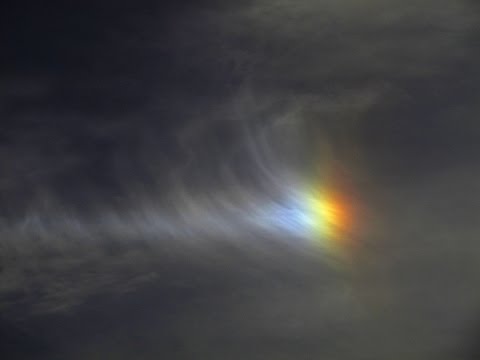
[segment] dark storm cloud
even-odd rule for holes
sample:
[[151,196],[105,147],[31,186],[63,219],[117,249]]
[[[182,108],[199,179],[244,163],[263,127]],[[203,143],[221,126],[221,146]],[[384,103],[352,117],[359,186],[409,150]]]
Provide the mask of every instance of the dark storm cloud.
[[[72,359],[157,357],[174,354],[178,358],[297,358],[328,357],[332,359],[458,359],[455,353],[473,324],[480,295],[474,285],[478,276],[477,215],[478,171],[474,168],[479,145],[476,31],[478,12],[469,1],[310,1],[180,2],[166,6],[147,1],[138,4],[85,2],[75,5],[17,7],[11,16],[0,85],[0,109],[2,118],[0,195],[2,204],[0,304],[9,318],[24,320]],[[335,271],[322,259],[268,239],[258,240],[255,233],[228,226],[214,237],[210,228],[191,220],[206,212],[216,219],[234,219],[238,210],[276,197],[290,174],[300,173],[326,154],[316,152],[317,144],[346,169],[370,211],[364,218],[369,228],[351,269]],[[56,318],[66,331],[62,334],[38,314],[66,314]],[[165,232],[164,224],[181,224],[179,233]]]

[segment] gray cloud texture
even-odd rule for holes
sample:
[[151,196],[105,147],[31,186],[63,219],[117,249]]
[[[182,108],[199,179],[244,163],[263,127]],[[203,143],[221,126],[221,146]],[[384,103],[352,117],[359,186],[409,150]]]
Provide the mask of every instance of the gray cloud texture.
[[[477,123],[478,9],[473,2],[421,0],[303,1],[250,1],[244,5],[203,3],[174,7],[169,17],[155,13],[124,16],[134,28],[124,35],[116,26],[105,25],[104,34],[114,45],[98,55],[99,71],[65,80],[53,73],[2,81],[0,109],[7,122],[0,147],[2,211],[0,305],[9,318],[46,330],[46,339],[70,359],[117,359],[170,357],[224,359],[469,359],[477,321],[480,292],[476,287],[480,249],[477,242],[478,182],[480,174],[475,165],[480,127]],[[362,205],[362,232],[354,236],[358,244],[349,265],[301,247],[287,238],[238,225],[238,214],[248,213],[259,204],[275,200],[290,183],[311,178],[312,170],[328,161],[338,164],[353,185]],[[74,318],[66,326],[73,334],[54,335],[45,315]],[[104,333],[81,321],[96,322],[93,309],[97,298],[111,299],[99,304],[98,317],[107,323]],[[143,100],[102,113],[101,102],[120,104],[134,94]],[[126,300],[127,316],[112,305],[117,298]],[[91,89],[95,89],[99,104],[87,101]],[[215,225],[199,221],[206,213]],[[88,48],[86,58],[97,56]],[[110,67],[122,69],[109,75]],[[108,58],[109,53],[126,57]]]

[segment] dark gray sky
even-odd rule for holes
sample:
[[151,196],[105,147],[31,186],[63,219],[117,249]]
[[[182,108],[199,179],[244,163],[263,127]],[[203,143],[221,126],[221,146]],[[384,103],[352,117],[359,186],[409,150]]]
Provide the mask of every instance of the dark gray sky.
[[[479,80],[479,7],[473,0],[325,0],[177,1],[138,1],[18,2],[3,5],[0,14],[0,357],[7,359],[215,359],[462,360],[477,359],[480,315],[479,260],[480,169]],[[289,231],[298,225],[291,212],[283,214],[286,194],[302,192],[304,183],[334,188],[352,203],[357,226],[347,236],[355,245],[339,254],[327,254],[298,241]]]

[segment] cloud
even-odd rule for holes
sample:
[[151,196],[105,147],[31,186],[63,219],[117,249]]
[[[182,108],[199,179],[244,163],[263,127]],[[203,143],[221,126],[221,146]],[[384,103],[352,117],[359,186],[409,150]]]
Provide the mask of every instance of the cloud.
[[[0,90],[8,98],[23,99],[26,105],[8,113],[11,124],[0,145],[2,206],[0,307],[12,318],[28,319],[67,314],[74,317],[69,326],[82,326],[81,314],[103,297],[99,312],[119,317],[108,305],[112,298],[126,299],[128,311],[101,344],[87,334],[68,358],[106,358],[108,354],[131,359],[141,347],[145,358],[158,358],[157,333],[181,345],[168,348],[180,357],[231,358],[295,358],[328,357],[334,359],[456,359],[454,352],[471,323],[480,295],[473,285],[478,275],[476,204],[479,174],[474,169],[478,141],[476,72],[477,54],[474,47],[476,15],[469,2],[380,0],[258,1],[241,4],[192,4],[169,8],[172,19],[164,22],[143,13],[124,43],[121,33],[114,42],[121,57],[104,57],[112,48],[94,54],[88,46],[82,49],[97,69],[92,74],[77,74],[72,63],[65,81],[32,81],[16,87],[7,82]],[[286,192],[324,172],[333,163],[358,196],[366,231],[358,234],[356,251],[347,265],[282,236],[255,227],[255,222],[244,221],[264,211],[264,205],[281,206]],[[117,354],[118,338],[125,339],[125,351]],[[145,335],[145,341],[130,336],[136,331]],[[139,97],[132,103],[122,103],[134,93]]]

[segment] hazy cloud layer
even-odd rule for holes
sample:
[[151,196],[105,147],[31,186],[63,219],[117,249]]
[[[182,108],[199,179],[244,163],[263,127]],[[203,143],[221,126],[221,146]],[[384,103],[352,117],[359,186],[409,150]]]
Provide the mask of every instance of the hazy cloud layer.
[[[149,2],[136,5],[83,3],[71,8],[19,8],[11,14],[32,21],[32,28],[11,20],[0,84],[1,159],[0,304],[4,318],[44,339],[54,356],[72,359],[191,358],[230,359],[474,359],[480,292],[476,286],[480,256],[477,218],[480,174],[476,165],[479,149],[478,98],[478,7],[471,1],[418,1],[304,1],[182,2],[163,7]],[[280,198],[297,184],[310,180],[327,165],[336,164],[358,204],[363,227],[354,237],[357,244],[349,262],[320,253],[252,220],[269,204],[282,204]]]

